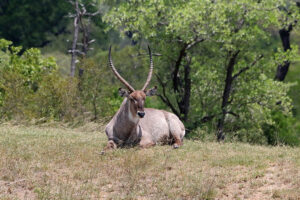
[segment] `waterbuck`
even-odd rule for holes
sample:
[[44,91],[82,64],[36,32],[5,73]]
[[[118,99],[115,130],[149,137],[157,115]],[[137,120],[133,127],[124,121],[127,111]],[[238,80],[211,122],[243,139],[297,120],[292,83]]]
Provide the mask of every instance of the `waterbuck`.
[[157,90],[156,85],[153,89],[145,90],[149,84],[152,77],[153,67],[152,55],[149,45],[148,47],[150,58],[150,70],[146,82],[141,90],[135,90],[117,71],[113,64],[111,57],[111,46],[109,50],[109,65],[117,78],[126,86],[127,90],[120,88],[119,91],[120,96],[125,97],[119,109],[112,119],[107,125],[105,131],[108,138],[108,143],[104,150],[114,149],[118,147],[131,146],[138,145],[143,148],[152,146],[159,143],[162,144],[172,144],[175,149],[182,145],[183,138],[185,134],[185,128],[183,124],[175,114],[166,111],[150,108],[144,108],[144,104],[146,96],[154,96]]

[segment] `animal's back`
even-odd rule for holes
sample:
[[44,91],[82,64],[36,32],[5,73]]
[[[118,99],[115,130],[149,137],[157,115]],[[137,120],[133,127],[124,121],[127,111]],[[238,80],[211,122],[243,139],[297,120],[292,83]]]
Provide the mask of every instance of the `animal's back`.
[[140,119],[139,124],[143,129],[145,131],[150,135],[146,137],[152,137],[152,139],[155,143],[162,142],[164,143],[166,139],[169,139],[175,136],[176,137],[180,138],[182,140],[185,133],[185,129],[183,124],[175,114],[162,110],[155,109],[149,108],[145,108],[145,117],[142,119]]

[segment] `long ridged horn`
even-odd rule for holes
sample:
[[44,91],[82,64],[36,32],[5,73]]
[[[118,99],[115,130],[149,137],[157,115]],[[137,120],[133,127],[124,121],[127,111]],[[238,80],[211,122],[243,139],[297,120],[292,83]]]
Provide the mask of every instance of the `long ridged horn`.
[[111,68],[113,72],[120,81],[127,87],[130,92],[132,92],[136,90],[123,78],[121,76],[117,71],[113,64],[111,57],[111,47],[110,45],[109,52],[109,65]]
[[148,44],[148,48],[150,60],[150,68],[146,82],[143,87],[142,90],[143,91],[145,91],[148,86],[150,82],[152,77],[153,67],[152,55],[151,50]]

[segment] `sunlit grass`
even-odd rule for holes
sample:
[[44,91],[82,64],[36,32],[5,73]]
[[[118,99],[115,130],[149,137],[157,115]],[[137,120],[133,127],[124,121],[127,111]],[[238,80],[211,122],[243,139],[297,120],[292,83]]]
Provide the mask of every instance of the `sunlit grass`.
[[91,124],[75,129],[70,129],[63,126],[51,127],[17,126],[7,124],[0,127],[0,199],[215,199],[268,199],[272,198],[285,199],[297,199],[300,195],[299,187],[300,187],[300,148],[255,146],[238,143],[205,143],[197,141],[185,140],[182,148],[174,150],[169,146],[158,146],[148,149],[131,148],[127,149],[119,149],[103,156],[99,154],[107,140],[102,126]]

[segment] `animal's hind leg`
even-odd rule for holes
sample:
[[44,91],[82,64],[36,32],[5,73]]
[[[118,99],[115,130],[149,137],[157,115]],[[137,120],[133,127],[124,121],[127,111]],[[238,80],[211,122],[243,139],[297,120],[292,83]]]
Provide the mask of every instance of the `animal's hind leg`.
[[173,148],[176,149],[180,147],[181,145],[182,147],[182,142],[181,138],[180,138],[176,136],[175,137],[173,136],[174,137],[174,141]]
[[170,134],[173,141],[173,148],[179,148],[183,143],[183,138],[185,134],[185,129],[183,124],[178,118],[178,117],[172,114],[169,114],[167,117],[169,125]]

